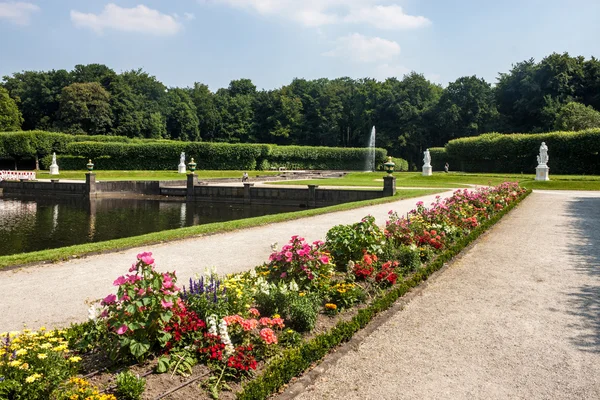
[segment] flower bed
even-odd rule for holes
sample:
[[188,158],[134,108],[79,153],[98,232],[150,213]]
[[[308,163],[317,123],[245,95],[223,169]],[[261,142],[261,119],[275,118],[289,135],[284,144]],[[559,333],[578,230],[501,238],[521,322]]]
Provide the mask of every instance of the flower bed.
[[[280,250],[275,249],[267,262],[251,271],[224,277],[208,272],[178,288],[175,272],[158,272],[151,253],[141,253],[126,275],[115,279],[116,293],[107,295],[90,313],[90,321],[62,331],[39,333],[28,332],[7,334],[0,346],[0,399],[73,398],[79,388],[88,391],[89,398],[111,398],[112,394],[101,394],[90,382],[75,377],[79,363],[96,366],[100,360],[112,369],[122,369],[133,364],[136,372],[154,372],[146,380],[119,374],[114,385],[111,373],[96,374],[91,380],[121,398],[138,398],[146,386],[146,397],[158,398],[168,389],[162,376],[174,377],[170,386],[187,386],[185,396],[205,394],[214,398],[236,396],[240,398],[265,398],[367,324],[375,314],[386,309],[405,293],[425,279],[522,199],[528,192],[516,184],[506,183],[496,187],[458,191],[445,200],[440,198],[427,209],[422,203],[404,217],[391,212],[384,228],[378,227],[370,215],[355,224],[332,227],[325,241],[309,243],[296,235]],[[95,368],[79,368],[80,374]],[[54,362],[45,364],[47,358]]]

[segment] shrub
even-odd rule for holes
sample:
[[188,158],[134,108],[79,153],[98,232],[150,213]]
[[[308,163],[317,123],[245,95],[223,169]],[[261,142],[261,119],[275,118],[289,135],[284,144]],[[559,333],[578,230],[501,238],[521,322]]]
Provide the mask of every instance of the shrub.
[[328,231],[326,237],[326,248],[331,254],[338,270],[343,271],[347,270],[348,261],[358,261],[362,256],[364,251],[370,254],[381,254],[385,243],[385,236],[379,227],[375,222],[375,218],[369,215],[363,218],[360,222],[350,225],[339,225],[335,226]]
[[116,389],[115,391],[119,400],[139,400],[141,396],[145,389],[146,383],[145,379],[135,375],[130,371],[126,371],[116,375]]
[[299,295],[292,298],[289,305],[289,313],[288,326],[299,332],[311,332],[315,327],[318,314],[319,305],[321,300],[317,294],[313,293],[308,293],[302,296]]
[[283,246],[281,251],[272,253],[270,257],[270,262],[258,268],[258,271],[265,273],[271,281],[283,281],[288,282],[295,281],[301,289],[308,289],[312,287],[317,287],[324,282],[329,280],[333,272],[333,266],[330,262],[329,253],[325,251],[323,242],[317,240],[311,245],[305,242],[305,239],[297,236],[293,236],[288,244]]
[[128,356],[132,356],[140,362],[153,352],[165,347],[172,335],[163,329],[173,316],[173,309],[180,300],[176,292],[180,290],[175,286],[175,273],[159,273],[153,268],[154,261],[149,253],[140,253],[137,257],[139,261],[128,270],[135,273],[117,278],[112,284],[119,287],[117,295],[111,294],[102,300],[102,305],[106,307],[102,313],[111,336],[118,343],[121,354]]

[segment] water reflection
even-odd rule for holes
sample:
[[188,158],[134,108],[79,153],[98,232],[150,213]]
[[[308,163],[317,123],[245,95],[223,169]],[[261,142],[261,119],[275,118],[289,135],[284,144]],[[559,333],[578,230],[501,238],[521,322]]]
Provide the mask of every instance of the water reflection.
[[31,199],[0,197],[0,255],[6,255],[92,242],[96,242],[195,225],[226,221],[284,212],[297,211],[298,208],[286,206],[238,205],[174,202],[155,200],[123,198],[84,199],[78,198],[41,198]]

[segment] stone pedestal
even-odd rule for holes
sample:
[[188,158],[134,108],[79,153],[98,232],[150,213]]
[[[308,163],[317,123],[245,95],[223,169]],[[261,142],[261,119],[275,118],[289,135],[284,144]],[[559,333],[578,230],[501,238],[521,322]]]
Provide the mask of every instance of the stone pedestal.
[[429,166],[424,165],[422,169],[422,176],[431,176],[432,174],[432,166],[429,165]]
[[244,203],[247,204],[251,204],[251,202],[252,200],[250,188],[254,186],[254,183],[244,182],[243,185],[244,189],[243,194],[244,192]]
[[535,180],[538,181],[549,181],[549,167],[546,165],[539,165],[536,169],[536,175]]
[[49,169],[50,171],[50,175],[59,175],[59,168],[57,164],[52,164]]
[[197,175],[193,173],[187,175],[187,186],[186,184],[187,192],[187,200],[189,201],[194,200],[195,194],[195,187],[197,184]]
[[396,178],[393,176],[384,176],[384,183],[383,196],[385,197],[394,196],[396,193]]
[[90,172],[86,174],[86,189],[87,195],[91,197],[96,195],[96,181],[95,174],[96,173]]
[[178,166],[178,173],[183,174],[185,174],[187,171],[185,163],[180,163]]

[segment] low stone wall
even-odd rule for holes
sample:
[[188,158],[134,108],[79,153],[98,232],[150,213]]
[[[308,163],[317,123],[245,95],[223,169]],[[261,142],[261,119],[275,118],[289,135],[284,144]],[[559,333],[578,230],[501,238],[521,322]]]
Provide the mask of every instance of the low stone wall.
[[78,196],[84,196],[88,194],[88,189],[86,183],[64,182],[66,183],[56,182],[20,181],[22,182],[12,181],[2,181],[0,184],[3,194],[14,195],[46,195],[69,196],[73,195]]
[[96,194],[119,193],[143,194],[146,195],[160,195],[161,193],[159,181],[104,181],[102,182],[96,182]]

